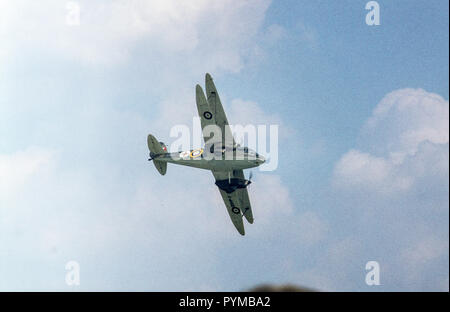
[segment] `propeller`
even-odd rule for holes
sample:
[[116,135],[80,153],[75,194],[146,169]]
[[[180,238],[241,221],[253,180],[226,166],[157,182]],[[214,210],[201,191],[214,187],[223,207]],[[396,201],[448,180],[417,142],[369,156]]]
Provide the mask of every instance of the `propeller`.
[[251,180],[253,176],[253,171],[250,171],[249,178],[249,179],[245,181],[245,186],[247,186],[252,183]]

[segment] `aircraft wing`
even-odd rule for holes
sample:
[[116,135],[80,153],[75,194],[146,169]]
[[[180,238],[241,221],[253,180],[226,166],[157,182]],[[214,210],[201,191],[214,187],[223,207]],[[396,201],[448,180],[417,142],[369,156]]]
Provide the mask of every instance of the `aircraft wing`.
[[228,193],[223,190],[219,189],[222,197],[224,201],[231,220],[238,231],[241,235],[245,235],[245,233],[241,210],[238,206],[240,205],[239,203],[239,199],[236,191],[231,193]]
[[[206,98],[201,87],[197,84],[196,91],[197,108],[201,121],[202,129],[209,125],[217,125],[221,131],[222,136],[221,141],[224,145],[230,146],[234,146],[235,142],[225,113],[217,91],[211,76],[207,73],[205,78],[206,94]],[[205,144],[212,137],[208,136],[204,136]]]
[[[216,125],[215,114],[213,114],[208,102],[202,89],[200,85],[196,85],[196,100],[198,113],[201,121],[201,125],[202,131],[208,126],[212,125]],[[203,135],[205,143],[206,143],[212,138],[213,138],[212,134],[205,131]],[[220,139],[218,137],[217,141]]]
[[[228,212],[233,223],[238,231],[241,235],[245,235],[244,224],[243,225],[242,215],[246,218],[249,223],[253,223],[253,216],[249,199],[248,192],[246,188],[239,188],[234,191],[229,193],[219,188],[219,190],[226,206]],[[228,172],[213,171],[213,174],[216,180],[225,180],[229,178],[236,178],[240,178],[244,179],[244,175],[242,170],[235,170],[230,177],[228,176]]]
[[[250,202],[247,188],[240,188],[235,191],[237,194],[240,200],[240,202],[242,206],[242,212],[245,217],[250,224],[253,224],[253,220],[254,221]],[[244,175],[243,170],[235,170],[233,173],[234,177],[241,179],[245,179]]]

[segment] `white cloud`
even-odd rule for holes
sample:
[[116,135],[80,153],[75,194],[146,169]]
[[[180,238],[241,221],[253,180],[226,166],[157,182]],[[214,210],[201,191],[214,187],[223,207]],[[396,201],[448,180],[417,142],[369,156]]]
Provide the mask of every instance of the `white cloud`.
[[342,204],[350,211],[354,225],[348,233],[349,237],[360,234],[368,238],[367,248],[358,248],[359,257],[369,255],[371,259],[379,260],[382,270],[382,287],[386,290],[393,289],[394,285],[406,290],[444,290],[443,281],[448,280],[448,194],[449,168],[449,102],[438,95],[419,89],[403,89],[388,93],[376,107],[363,129],[360,140],[359,149],[352,149],[343,155],[335,165],[332,180],[338,199],[343,200]]
[[[56,152],[42,148],[28,148],[22,151],[0,156],[1,177],[8,181],[17,181],[1,189],[2,195],[0,236],[9,238],[0,248],[0,253],[9,255],[1,260],[0,271],[3,277],[0,288],[6,290],[52,290],[64,288],[63,279],[58,283],[59,266],[64,267],[65,261],[72,260],[80,261],[85,272],[83,289],[98,290],[111,289],[195,290],[207,287],[221,290],[224,286],[216,282],[218,272],[213,268],[219,260],[211,250],[233,248],[241,239],[234,229],[210,172],[171,165],[166,176],[162,178],[150,163],[144,163],[146,170],[133,175],[133,183],[122,184],[128,170],[121,165],[110,161],[106,167],[90,168],[80,163],[76,169],[67,166],[66,160],[56,156]],[[289,236],[299,239],[302,244],[310,245],[323,238],[321,222],[311,211],[297,217],[289,192],[277,175],[258,175],[249,190],[255,217],[255,225],[246,224],[248,240],[260,236],[271,237],[287,225]],[[159,268],[156,272],[139,273],[140,278],[129,286],[119,282],[105,287],[108,278],[120,279],[121,275],[110,263],[106,272],[97,268],[102,262],[98,255],[122,266],[121,271],[133,275],[135,268],[128,268],[127,251],[147,250],[145,254],[134,255],[134,261],[149,268]],[[187,265],[191,270],[200,259],[202,263],[202,275],[196,271],[196,278],[190,277],[183,282],[175,282]],[[27,261],[34,264],[21,273],[20,269]],[[27,274],[30,285],[21,281],[21,274]],[[37,267],[43,268],[43,263],[51,267],[42,270],[42,274],[35,271]],[[300,234],[307,229],[306,237]],[[148,283],[139,286],[140,281]]]
[[268,125],[273,124],[280,125],[282,124],[282,120],[280,116],[276,114],[270,114],[264,111],[256,102],[252,101],[248,101],[239,98],[231,100],[230,111],[230,120],[232,120],[232,124],[238,124],[242,125],[253,124],[253,125],[264,124]]
[[328,231],[328,224],[316,212],[309,210],[303,210],[296,206],[291,197],[291,193],[287,187],[283,184],[280,176],[271,174],[265,174],[257,173],[255,177],[254,183],[249,186],[248,190],[253,209],[253,213],[255,221],[253,225],[246,226],[249,236],[256,236],[271,237],[276,233],[277,236],[282,236],[300,246],[311,247],[326,238]]
[[[291,215],[294,210],[294,206],[289,194],[289,190],[283,185],[279,176],[275,175],[257,174],[256,179],[255,183],[249,186],[249,191],[251,194],[251,199],[255,208],[255,221],[270,223],[270,220],[277,215]],[[272,190],[269,192],[266,190]]]
[[[248,241],[262,237],[273,240],[281,237],[309,247],[324,238],[327,225],[312,211],[297,212],[289,190],[279,176],[258,174],[249,190],[255,217],[255,224],[247,226],[247,241],[236,233],[210,172],[169,165],[167,176],[161,177],[146,159],[145,137],[148,130],[160,138],[175,123],[190,123],[192,115],[196,115],[194,84],[202,81],[204,73],[237,72],[284,36],[283,28],[275,24],[264,31],[262,24],[270,1],[112,1],[108,2],[80,1],[80,26],[66,26],[66,2],[46,0],[38,2],[0,0],[0,33],[2,37],[0,61],[10,75],[2,76],[7,97],[2,106],[3,128],[12,134],[4,144],[10,152],[27,143],[57,148],[57,153],[49,148],[23,149],[19,152],[2,155],[0,168],[10,182],[0,181],[2,199],[0,236],[9,238],[0,247],[0,253],[9,255],[0,259],[0,290],[66,290],[62,271],[67,260],[79,260],[83,270],[82,285],[83,290],[192,290],[231,287],[224,280],[235,267],[225,266],[220,253],[232,254],[247,249]],[[283,123],[280,117],[269,115],[255,102],[236,100],[231,104],[230,121],[237,124],[232,115],[252,117],[242,122]],[[125,101],[115,99],[116,89],[130,89],[120,94]],[[151,90],[138,98],[132,94],[135,89],[140,92]],[[18,140],[19,132],[25,140]],[[135,86],[136,81],[146,86]]]
[[148,57],[181,54],[187,63],[197,67],[201,63],[210,70],[239,71],[243,65],[243,59],[256,45],[256,38],[270,1],[266,0],[236,1],[214,1],[196,0],[192,1],[158,0],[147,1],[143,0],[117,0],[106,3],[99,1],[71,1],[79,5],[80,11],[79,25],[70,26],[65,22],[70,13],[65,1],[47,0],[38,2],[1,0],[0,13],[2,44],[2,54],[12,58],[18,53],[31,49],[36,54],[44,52],[89,64],[110,64],[126,61],[140,44],[146,44],[150,50]]
[[362,144],[369,152],[353,149],[343,155],[334,168],[334,184],[339,187],[345,188],[368,189],[383,193],[391,193],[407,191],[426,176],[448,176],[449,110],[449,102],[438,95],[419,89],[403,89],[389,93],[378,105],[363,129]]
[[421,89],[400,89],[387,94],[376,107],[366,124],[363,130],[363,139],[370,139],[371,144],[376,143],[374,152],[386,154],[393,157],[400,158],[406,154],[413,155],[417,150],[419,146],[422,142],[429,141],[435,144],[448,144],[449,140],[449,102],[437,94],[427,92]]
[[351,150],[343,156],[336,165],[334,171],[334,184],[340,187],[373,189],[383,193],[393,192],[408,189],[412,183],[412,179],[407,176],[396,176],[394,164],[391,162],[381,157],[377,157],[367,153],[363,153],[357,150]]
[[29,147],[28,149],[10,154],[0,154],[0,200],[5,200],[9,197],[16,195],[17,191],[35,175],[49,169],[53,164],[55,160],[55,152],[53,151],[36,147]]

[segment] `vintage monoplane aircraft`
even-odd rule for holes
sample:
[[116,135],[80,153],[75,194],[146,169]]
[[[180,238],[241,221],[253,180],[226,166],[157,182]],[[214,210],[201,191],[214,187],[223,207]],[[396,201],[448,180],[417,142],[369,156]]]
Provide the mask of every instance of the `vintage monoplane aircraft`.
[[167,163],[171,163],[204,169],[211,170],[213,174],[233,224],[241,235],[245,235],[244,225],[242,217],[244,216],[251,225],[253,221],[253,215],[247,190],[251,177],[247,181],[242,170],[260,166],[265,160],[263,156],[246,147],[240,147],[233,138],[229,124],[211,76],[207,73],[205,78],[206,92],[206,97],[200,85],[196,85],[196,97],[197,107],[201,122],[205,144],[204,148],[187,151],[169,153],[165,144],[158,141],[152,134],[148,135],[147,141],[150,152],[150,158],[161,175],[165,175],[167,168]]

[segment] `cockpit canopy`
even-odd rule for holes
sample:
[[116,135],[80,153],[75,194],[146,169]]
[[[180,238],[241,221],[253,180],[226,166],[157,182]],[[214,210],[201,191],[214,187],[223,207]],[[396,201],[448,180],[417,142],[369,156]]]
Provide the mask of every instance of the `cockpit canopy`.
[[246,147],[235,146],[233,147],[229,146],[225,146],[221,144],[211,144],[209,147],[209,151],[211,154],[223,156],[224,154],[229,155],[233,155],[234,160],[235,159],[257,159],[262,157],[255,151]]

